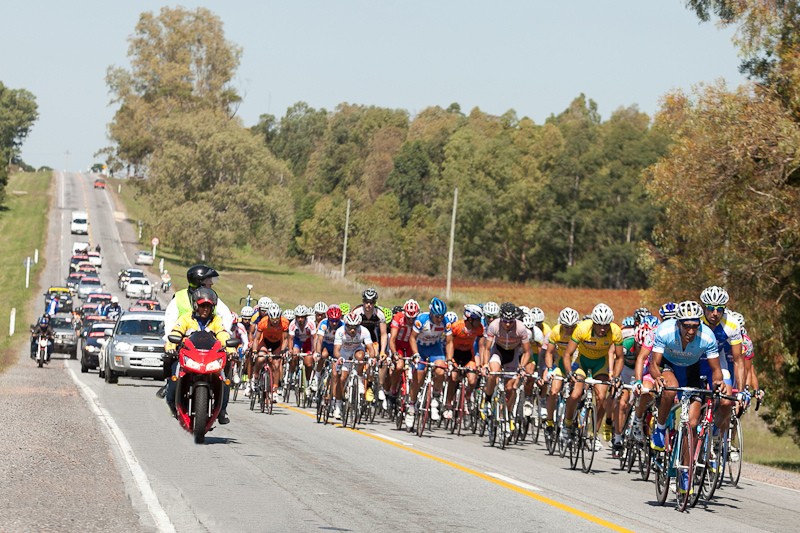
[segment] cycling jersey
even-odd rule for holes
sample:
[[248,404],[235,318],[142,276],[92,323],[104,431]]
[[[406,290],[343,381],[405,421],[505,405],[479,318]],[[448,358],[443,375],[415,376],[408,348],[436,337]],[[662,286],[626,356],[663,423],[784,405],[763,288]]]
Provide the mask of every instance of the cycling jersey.
[[348,359],[352,357],[357,351],[366,351],[366,343],[371,343],[371,337],[369,331],[363,326],[358,326],[356,333],[352,336],[348,334],[344,325],[342,325],[336,330],[334,342],[334,346],[341,346],[340,353],[341,357]]
[[475,339],[484,335],[484,329],[482,325],[472,328],[468,328],[465,320],[459,320],[452,324],[451,329],[452,333],[454,350],[461,351],[468,351],[473,353]]
[[615,323],[612,322],[606,333],[603,337],[599,337],[595,336],[593,327],[594,323],[591,319],[587,319],[580,322],[576,327],[571,337],[572,341],[576,342],[579,354],[588,359],[600,359],[607,358],[609,350],[612,345],[617,346],[622,345],[622,339],[620,327]]
[[694,339],[684,348],[682,344],[681,335],[677,320],[670,319],[665,321],[655,330],[654,343],[652,350],[655,353],[661,353],[666,361],[672,365],[680,367],[685,367],[695,364],[704,356],[709,359],[718,358],[719,354],[717,347],[717,341],[708,325],[702,324]]
[[269,319],[260,321],[258,324],[257,329],[262,333],[262,337],[264,340],[274,344],[282,340],[284,332],[288,332],[289,326],[289,321],[284,317],[280,317],[280,320],[278,324],[272,325]]
[[[717,342],[718,353],[721,359],[720,364],[723,365],[727,362],[733,363],[733,356],[730,347],[742,343],[741,330],[737,323],[730,319],[726,311],[721,318],[719,323],[715,327],[711,328],[704,315],[701,322],[712,330]],[[727,368],[731,365],[724,365]]]
[[362,320],[361,325],[367,329],[370,333],[371,338],[373,343],[379,343],[381,338],[380,331],[380,324],[385,322],[385,316],[382,310],[376,307],[371,317],[366,317],[364,306],[360,305],[351,311],[362,316]]
[[531,331],[527,329],[521,321],[515,320],[513,325],[509,331],[501,326],[501,321],[499,318],[492,321],[486,331],[485,335],[488,341],[495,344],[504,350],[512,350],[519,346],[524,342],[530,341],[531,337]]
[[413,325],[413,331],[417,333],[416,341],[419,348],[428,347],[438,345],[443,345],[446,337],[452,335],[451,322],[450,324],[445,317],[438,326],[432,322],[430,318],[430,313],[423,313],[418,316]]
[[316,327],[313,321],[306,319],[305,323],[302,327],[298,326],[297,321],[293,320],[290,322],[288,330],[290,338],[292,339],[295,344],[303,344],[310,339],[316,334]]
[[405,313],[401,311],[394,315],[391,322],[390,329],[397,329],[393,334],[395,337],[395,343],[400,343],[407,344],[410,338],[414,323],[414,321],[406,318]]
[[741,330],[742,342],[742,351],[744,359],[749,360],[753,359],[754,357],[753,343],[746,330],[742,326]]
[[240,339],[241,343],[239,347],[242,353],[247,352],[249,345],[249,338],[247,330],[245,326],[241,322],[237,322],[234,327],[233,335],[232,338]]
[[326,318],[321,321],[316,331],[316,335],[322,337],[322,341],[323,345],[327,344],[332,346],[334,343],[336,331],[341,324],[341,320],[337,324],[337,328],[333,328],[330,324],[329,319]]
[[559,323],[552,328],[547,338],[547,344],[553,343],[555,347],[554,351],[553,366],[558,366],[562,367],[562,371],[566,370],[563,364],[562,358],[569,343],[570,338],[563,330],[563,326]]

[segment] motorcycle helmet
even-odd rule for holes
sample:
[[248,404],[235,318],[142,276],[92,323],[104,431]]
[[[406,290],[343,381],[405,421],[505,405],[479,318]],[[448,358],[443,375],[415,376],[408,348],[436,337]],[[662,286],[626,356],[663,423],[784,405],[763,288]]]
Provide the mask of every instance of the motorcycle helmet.
[[218,299],[216,293],[211,289],[204,287],[200,287],[192,293],[192,306],[194,311],[196,312],[201,304],[211,304],[212,308],[212,313],[217,304]]
[[219,276],[218,272],[214,269],[206,265],[198,264],[191,267],[187,270],[187,280],[190,288],[194,289],[200,286],[206,279],[213,278],[218,278]]

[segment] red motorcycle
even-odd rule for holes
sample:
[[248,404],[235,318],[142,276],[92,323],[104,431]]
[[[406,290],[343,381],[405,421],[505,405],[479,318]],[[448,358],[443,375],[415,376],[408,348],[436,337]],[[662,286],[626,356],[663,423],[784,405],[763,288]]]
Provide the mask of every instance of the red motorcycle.
[[[178,375],[171,378],[176,381],[176,400],[177,417],[182,427],[194,435],[195,443],[204,443],[206,433],[210,431],[219,414],[222,404],[223,390],[228,384],[223,372],[227,362],[226,349],[213,333],[206,331],[197,331],[186,337],[171,335],[167,338],[179,347],[178,355],[179,359]],[[226,346],[233,348],[241,344],[237,338],[226,341]]]

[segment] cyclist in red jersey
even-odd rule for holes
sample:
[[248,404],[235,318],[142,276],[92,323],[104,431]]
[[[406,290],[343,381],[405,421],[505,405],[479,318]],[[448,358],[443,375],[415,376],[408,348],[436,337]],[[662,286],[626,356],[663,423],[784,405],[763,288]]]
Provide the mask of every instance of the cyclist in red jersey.
[[402,377],[402,373],[405,367],[402,357],[411,355],[409,342],[415,318],[419,315],[420,309],[419,305],[414,299],[408,299],[403,306],[403,311],[395,314],[392,319],[390,326],[391,334],[389,340],[390,352],[396,356],[395,363],[391,370],[390,377],[390,385],[387,397],[387,401],[393,404],[396,400]]

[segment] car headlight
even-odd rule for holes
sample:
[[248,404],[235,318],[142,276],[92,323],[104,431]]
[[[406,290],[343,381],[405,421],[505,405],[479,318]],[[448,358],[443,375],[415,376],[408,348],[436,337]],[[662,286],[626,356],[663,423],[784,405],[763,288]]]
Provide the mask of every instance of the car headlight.
[[131,351],[132,349],[132,345],[126,342],[122,341],[116,341],[114,345],[115,349],[119,350],[120,351]]
[[217,371],[221,369],[224,363],[225,358],[220,358],[206,365],[206,370],[210,372],[212,372]]
[[89,345],[85,347],[85,349],[86,351],[92,353],[99,352],[100,350],[99,348],[94,346]]

